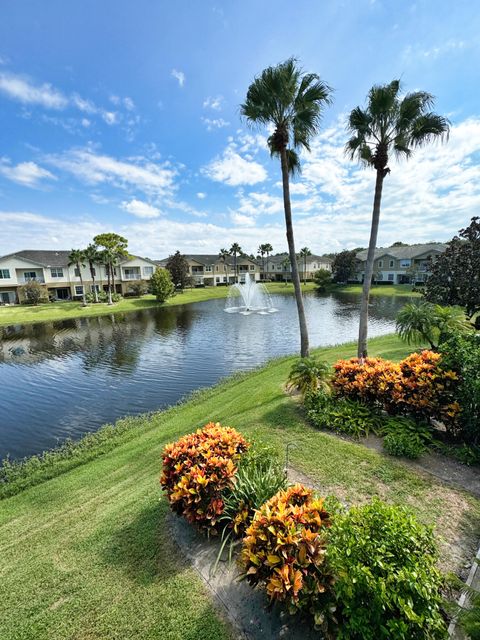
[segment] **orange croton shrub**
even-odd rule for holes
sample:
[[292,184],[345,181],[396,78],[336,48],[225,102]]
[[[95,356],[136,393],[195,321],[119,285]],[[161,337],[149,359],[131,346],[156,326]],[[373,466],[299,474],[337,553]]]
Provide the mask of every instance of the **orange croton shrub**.
[[379,403],[383,404],[387,402],[395,388],[399,383],[400,365],[381,358],[367,358],[362,361],[358,358],[353,358],[349,360],[339,360],[334,366],[334,373],[332,384],[335,391],[340,395],[369,403]]
[[231,484],[237,469],[237,462],[250,445],[235,429],[211,422],[202,429],[181,438],[176,442],[166,445],[163,452],[163,469],[160,482],[167,495],[172,510],[203,529],[215,533],[219,518],[223,510],[222,491]]
[[331,596],[332,577],[325,566],[326,529],[330,526],[330,518],[323,506],[323,500],[315,498],[313,491],[298,484],[276,494],[258,510],[251,524],[247,529],[242,548],[241,557],[245,577],[252,586],[260,585],[265,588],[271,600],[283,601],[292,613],[298,610],[308,611],[314,615],[317,624],[322,624],[326,603]]

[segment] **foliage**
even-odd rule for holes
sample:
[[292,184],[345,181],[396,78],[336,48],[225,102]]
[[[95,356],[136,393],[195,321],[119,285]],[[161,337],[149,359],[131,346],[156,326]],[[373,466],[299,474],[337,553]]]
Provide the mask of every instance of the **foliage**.
[[166,445],[163,452],[163,469],[161,479],[161,484],[167,495],[172,510],[203,529],[214,533],[218,532],[218,521],[223,511],[224,504],[222,496],[223,491],[232,485],[240,457],[248,449],[249,445],[242,435],[230,427],[223,427],[218,423],[210,423],[193,433],[182,437],[176,442]]
[[[464,597],[462,605],[456,603],[452,603],[449,608],[457,624],[461,629],[469,640],[480,640],[480,591],[463,583],[456,575],[449,575],[449,586],[458,593],[459,590]],[[474,560],[478,564],[479,560]]]
[[464,307],[469,317],[480,311],[480,217],[473,217],[468,228],[460,230],[458,235],[449,242],[447,250],[434,261],[431,268],[431,273],[426,283],[425,294],[426,299],[432,302],[445,305],[458,305]]
[[458,422],[462,438],[468,443],[480,446],[480,334],[471,333],[466,335],[453,334],[446,341],[441,344],[443,366],[456,372],[458,378],[456,396],[461,407],[461,411],[458,417]]
[[414,439],[413,440],[409,434],[403,432],[395,433],[393,432],[386,435],[383,441],[383,448],[391,456],[403,457],[411,459],[418,459],[425,451],[425,446]]
[[333,280],[337,283],[344,283],[354,277],[356,270],[356,258],[357,250],[344,250],[335,255],[333,261],[332,266]]
[[327,363],[310,357],[298,359],[291,367],[287,383],[287,388],[296,388],[304,397],[307,392],[313,392],[320,388],[327,392],[330,388],[329,381],[331,373],[331,366]]
[[327,547],[328,566],[335,576],[334,589],[339,619],[337,638],[342,639],[377,640],[394,638],[398,640],[447,638],[446,629],[440,612],[441,598],[440,594],[441,576],[436,568],[437,552],[432,529],[421,524],[407,511],[401,507],[390,506],[375,498],[371,503],[351,509],[343,514],[337,514],[333,522]]
[[150,278],[150,290],[152,294],[156,296],[157,301],[162,303],[166,301],[169,297],[173,295],[175,288],[172,282],[170,273],[167,269],[157,268]]
[[141,280],[129,284],[128,290],[131,295],[135,297],[140,297],[146,294],[149,288],[149,284],[145,281]]
[[362,401],[371,404],[377,404],[383,407],[389,405],[400,374],[400,368],[398,364],[381,358],[367,358],[362,359],[354,358],[347,361],[341,360],[334,364],[334,373],[332,384],[334,391],[341,396]]
[[381,431],[383,422],[380,415],[362,402],[345,398],[328,396],[323,391],[308,394],[305,399],[305,405],[309,421],[317,428],[331,430],[348,435],[356,439],[367,436],[370,432],[377,433]]
[[438,349],[438,345],[446,336],[450,332],[465,332],[473,327],[466,320],[463,310],[459,307],[443,307],[439,305],[434,305],[425,301],[405,304],[397,315],[396,324],[396,330],[399,336],[410,344],[415,343],[428,342],[432,349]]
[[184,254],[183,256],[178,249],[173,255],[169,256],[166,266],[166,268],[170,273],[173,284],[182,290],[190,284],[189,273],[189,264]]
[[[100,291],[98,294],[98,302],[104,303],[108,302],[108,293],[105,291]],[[119,302],[122,298],[121,294],[120,294],[116,292],[112,292],[111,295],[111,299],[113,303]]]
[[432,429],[426,422],[419,422],[405,416],[390,416],[384,419],[381,430],[381,434],[385,436],[383,443],[385,449],[390,455],[397,456],[403,456],[413,459],[417,458],[424,453],[433,442]]
[[24,300],[26,304],[30,304],[35,306],[42,302],[48,301],[47,291],[45,286],[43,286],[35,280],[29,280],[29,281],[20,287],[19,286],[20,297]]
[[325,561],[326,531],[330,524],[330,515],[324,509],[323,500],[315,498],[312,490],[298,484],[277,494],[262,506],[255,516],[252,523],[248,528],[243,543],[241,558],[246,580],[253,586],[259,585],[263,587],[272,601],[278,601],[286,604],[290,612],[302,611],[312,613],[317,625],[321,625],[330,600],[332,596],[332,577],[326,568]]
[[330,272],[326,269],[318,269],[314,274],[314,280],[316,287],[317,291],[323,292],[327,290],[332,281],[332,277]]

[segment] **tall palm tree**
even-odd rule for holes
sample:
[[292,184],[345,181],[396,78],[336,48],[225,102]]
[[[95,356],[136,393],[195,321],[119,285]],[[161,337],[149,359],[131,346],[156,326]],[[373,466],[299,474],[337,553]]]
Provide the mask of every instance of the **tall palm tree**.
[[264,258],[266,253],[265,248],[265,244],[261,244],[258,248],[258,253],[261,257],[262,263],[262,276],[265,281],[265,262]]
[[[282,267],[284,274],[284,284],[287,285],[287,270],[292,267],[291,266],[291,261],[289,256],[286,256],[282,262]],[[301,356],[304,357],[309,357],[307,356]],[[292,268],[291,271],[293,272]]]
[[68,259],[68,266],[74,265],[78,271],[82,288],[82,306],[86,307],[87,305],[85,293],[85,289],[83,281],[82,273],[81,269],[85,267],[85,254],[83,250],[77,249],[72,249],[69,254]]
[[97,289],[95,283],[95,264],[100,262],[100,253],[97,246],[94,244],[89,244],[84,251],[84,257],[87,262],[88,260],[89,268],[92,280],[92,286],[96,303],[98,303],[98,294]]
[[362,164],[376,169],[376,179],[371,228],[361,303],[358,348],[358,358],[367,356],[368,307],[379,224],[383,181],[390,171],[388,166],[389,158],[393,153],[397,159],[410,157],[415,149],[436,140],[448,138],[449,130],[449,120],[431,111],[434,101],[433,95],[423,91],[411,92],[400,98],[400,82],[395,80],[388,84],[373,86],[369,93],[366,108],[355,107],[349,116],[348,129],[351,136],[346,145],[346,152],[352,159],[357,158]]
[[250,123],[265,126],[273,126],[274,130],[267,140],[271,155],[280,158],[286,230],[299,321],[301,345],[301,357],[307,357],[309,353],[308,333],[296,258],[290,197],[289,177],[300,171],[300,160],[297,152],[303,149],[309,151],[311,139],[319,131],[322,109],[331,102],[331,89],[315,74],[302,72],[293,57],[276,66],[265,69],[253,82],[248,89],[245,101],[241,106],[241,113]]
[[229,254],[233,256],[234,266],[234,281],[236,282],[238,281],[237,264],[237,255],[241,255],[242,251],[242,250],[239,244],[235,242],[235,244],[234,242],[230,248],[229,253]]
[[306,268],[307,258],[312,255],[312,254],[311,250],[307,247],[305,247],[300,250],[299,254],[302,259],[303,257],[303,274],[304,284],[306,284]]
[[117,259],[117,255],[112,248],[105,248],[101,253],[103,264],[105,265],[107,276],[108,301],[108,305],[113,305],[112,292],[112,288],[114,291],[114,268],[113,266]]
[[270,243],[266,243],[263,245],[267,260],[266,262],[267,264],[267,273],[268,271],[268,261],[270,253],[272,253],[273,249],[272,245]]

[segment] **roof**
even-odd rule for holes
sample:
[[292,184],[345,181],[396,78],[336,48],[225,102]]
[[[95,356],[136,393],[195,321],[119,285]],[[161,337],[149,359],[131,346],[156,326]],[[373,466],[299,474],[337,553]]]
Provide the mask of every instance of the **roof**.
[[[44,267],[59,267],[68,266],[71,250],[22,250],[17,252],[5,255],[0,257],[0,261],[6,258],[12,258],[16,257],[41,266]],[[128,262],[133,259],[141,259],[154,264],[156,263],[148,258],[144,258],[132,254],[125,260],[121,261],[121,264]]]
[[[375,259],[379,258],[386,255],[399,259],[411,259],[432,251],[444,253],[448,245],[440,243],[430,243],[428,244],[419,244],[415,245],[380,248],[375,249]],[[357,260],[366,261],[368,250],[366,249],[356,254]]]
[[[195,261],[200,264],[207,265],[214,265],[219,262],[223,262],[223,258],[220,258],[219,254],[184,254],[185,258],[190,261]],[[251,262],[257,263],[247,256],[243,256],[237,255],[237,263],[243,260],[247,260]],[[225,257],[225,263],[232,266],[234,261],[233,256],[229,255]],[[160,266],[165,266],[169,259],[168,257],[163,259],[154,261]]]
[[[312,261],[328,263],[332,263],[332,260],[330,258],[323,256],[319,256],[315,254],[310,254],[312,255],[307,256],[307,262],[312,262]],[[275,263],[273,264],[282,263],[289,257],[287,253],[284,253],[268,257],[268,262]],[[299,258],[299,260],[303,261],[303,258]]]

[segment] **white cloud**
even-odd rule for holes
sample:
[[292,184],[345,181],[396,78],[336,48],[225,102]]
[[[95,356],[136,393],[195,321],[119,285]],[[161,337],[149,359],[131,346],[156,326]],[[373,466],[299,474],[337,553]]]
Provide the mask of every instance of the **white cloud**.
[[81,120],[81,125],[85,128],[86,128],[90,127],[91,123],[90,119],[84,118]]
[[130,111],[134,110],[135,109],[135,105],[133,101],[130,97],[129,98],[128,96],[123,99],[123,103],[126,109]]
[[208,97],[204,100],[203,105],[204,108],[209,108],[214,110],[219,111],[222,109],[222,104],[224,99],[223,96],[219,95],[220,96],[212,97]]
[[202,117],[201,119],[204,124],[206,125],[207,131],[211,131],[214,129],[218,129],[226,127],[230,125],[230,122],[226,121],[222,118],[210,119],[211,118]]
[[119,160],[107,155],[97,154],[90,148],[74,149],[63,154],[46,156],[45,160],[50,164],[70,173],[83,182],[94,185],[105,183],[124,189],[134,189],[150,195],[162,196],[171,194],[174,189],[174,180],[176,172],[168,163],[160,164],[149,161],[142,157],[128,160]]
[[56,180],[56,177],[49,171],[41,167],[34,162],[22,162],[16,165],[11,165],[8,159],[2,158],[0,161],[0,174],[12,181],[27,187],[38,187],[44,179]]
[[161,211],[157,208],[145,202],[133,198],[130,202],[125,201],[121,203],[121,208],[131,214],[139,218],[156,218],[161,215]]
[[203,192],[197,192],[197,194],[196,194],[199,199],[205,199],[207,196],[207,194]]
[[118,114],[115,112],[111,112],[106,111],[102,112],[102,117],[107,124],[110,125],[116,124],[118,121]]
[[184,72],[174,69],[172,69],[171,74],[178,82],[178,83],[181,88],[184,86],[186,79]]
[[202,173],[212,180],[224,183],[231,186],[251,185],[267,180],[267,173],[264,167],[260,164],[252,160],[243,159],[230,145],[224,152],[222,156],[215,159],[209,164],[202,169]]
[[39,85],[35,85],[27,78],[22,76],[9,73],[0,73],[0,91],[12,98],[24,104],[35,105],[39,105],[51,109],[63,109],[67,107],[69,102],[68,98],[59,91],[47,83]]
[[283,198],[278,196],[273,196],[264,192],[251,192],[247,195],[242,192],[238,193],[240,205],[237,211],[243,214],[252,216],[277,214],[283,212]]

